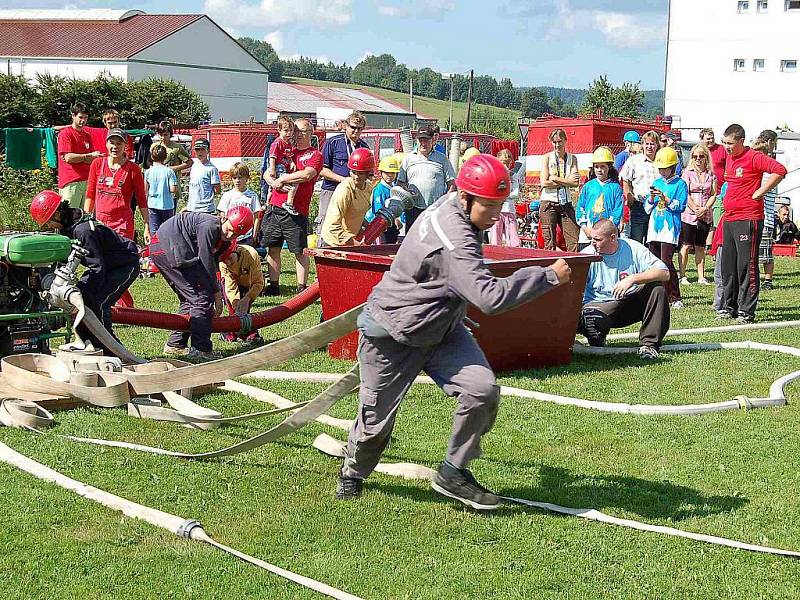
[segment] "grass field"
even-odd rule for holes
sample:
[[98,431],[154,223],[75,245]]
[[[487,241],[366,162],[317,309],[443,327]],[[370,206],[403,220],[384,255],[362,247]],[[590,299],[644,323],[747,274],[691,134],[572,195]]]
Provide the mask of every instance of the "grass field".
[[[691,598],[797,598],[800,594],[800,562],[755,554],[514,507],[487,516],[470,512],[437,495],[424,484],[377,474],[367,482],[363,499],[345,504],[332,499],[339,464],[309,447],[315,435],[324,431],[343,440],[346,433],[315,423],[275,444],[223,460],[200,463],[87,445],[2,428],[0,440],[67,475],[148,506],[200,520],[213,537],[248,553],[368,599]],[[484,457],[472,464],[479,481],[504,494],[576,507],[592,507],[616,516],[800,551],[800,384],[788,387],[788,407],[694,417],[653,417],[607,414],[513,398],[503,399],[495,428],[484,440]],[[2,465],[3,508],[0,533],[0,598],[21,598],[232,598],[309,599],[322,597],[199,544],[182,540]],[[576,357],[569,366],[501,375],[502,384],[600,400],[658,404],[714,402],[742,394],[764,397],[773,379],[800,368],[799,358],[753,351],[709,351],[665,356],[657,364],[641,363],[635,357],[603,358]],[[124,409],[59,412],[53,432],[130,441],[184,451],[201,451],[233,444],[275,424],[280,417],[202,432],[163,423],[130,419]],[[430,385],[413,388],[404,403],[386,460],[415,462],[435,467],[445,451],[454,402]],[[775,291],[762,293],[759,320],[800,319],[800,259],[777,259]],[[712,326],[711,287],[685,286],[686,309],[673,312],[673,327]],[[685,337],[675,341],[753,340],[798,346],[798,330],[781,329]],[[120,326],[117,333],[134,352],[157,357],[167,332]],[[140,306],[170,310],[178,304],[161,280],[138,280],[132,291]],[[280,366],[292,370],[344,371],[348,365],[318,351]],[[247,398],[217,393],[201,401],[231,416],[264,407]],[[319,309],[311,308],[283,324],[261,331],[269,341],[316,324]],[[247,381],[297,400],[310,398],[322,385]],[[352,417],[355,397],[335,405],[333,416]],[[282,279],[288,288],[293,283],[287,259]],[[276,301],[261,298],[257,310]],[[220,350],[233,347],[214,340]]]
[[[368,86],[346,83],[333,82],[294,77],[284,77],[283,82],[326,87],[345,87],[359,89],[380,97],[407,109],[409,105],[409,93],[400,92]],[[442,100],[426,97],[414,96],[414,111],[425,116],[436,118],[443,127],[448,124],[450,100]],[[510,118],[514,123],[521,115],[520,111],[481,104],[474,104],[473,109],[477,106],[487,111],[491,115],[500,118]],[[462,122],[466,121],[466,102],[459,102],[453,101],[453,122]]]

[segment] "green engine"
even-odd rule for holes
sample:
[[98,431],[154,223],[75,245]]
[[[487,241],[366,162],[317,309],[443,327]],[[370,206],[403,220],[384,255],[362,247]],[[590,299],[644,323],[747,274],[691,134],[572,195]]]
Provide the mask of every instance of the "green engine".
[[49,352],[49,338],[69,336],[69,334],[53,332],[64,327],[68,322],[67,314],[59,310],[51,310],[46,301],[41,298],[43,276],[52,272],[55,263],[66,262],[73,246],[70,238],[56,234],[40,233],[12,233],[0,235],[0,356],[30,352]]

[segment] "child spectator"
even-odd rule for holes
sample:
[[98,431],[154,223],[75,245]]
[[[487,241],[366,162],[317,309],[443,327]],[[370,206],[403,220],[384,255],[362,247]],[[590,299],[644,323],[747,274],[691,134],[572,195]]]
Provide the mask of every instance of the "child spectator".
[[497,157],[500,161],[508,170],[511,177],[511,191],[508,197],[503,203],[498,221],[492,227],[489,231],[489,239],[491,244],[496,245],[505,245],[511,247],[520,247],[520,241],[517,228],[515,203],[519,196],[519,182],[516,172],[512,173],[514,165],[514,160],[510,150],[503,149],[498,152]]
[[672,308],[683,308],[679,286],[678,275],[673,262],[673,256],[677,248],[681,229],[681,215],[685,209],[688,198],[688,187],[685,181],[676,175],[679,160],[676,152],[672,147],[666,146],[656,153],[654,165],[659,171],[660,177],[654,181],[650,189],[650,194],[644,200],[644,211],[650,215],[647,234],[648,246],[651,252],[667,265],[670,277],[665,286]]
[[610,149],[604,146],[599,146],[592,155],[592,170],[589,181],[582,187],[578,200],[576,210],[576,219],[580,227],[578,250],[580,251],[590,245],[593,226],[601,219],[610,219],[618,229],[622,226],[623,208],[625,204],[622,189],[617,180],[618,175],[613,165],[614,157]]
[[175,215],[175,199],[178,188],[178,181],[175,172],[164,164],[167,157],[167,149],[162,145],[152,145],[150,153],[153,165],[145,173],[145,187],[147,196],[148,212],[151,235],[156,233],[163,222]]
[[[264,276],[261,270],[260,258],[255,249],[249,246],[232,243],[228,249],[220,256],[219,263],[225,299],[231,313],[240,316],[248,314],[254,302],[264,288]],[[252,345],[259,345],[264,342],[257,330],[245,335],[241,335],[231,332],[221,333],[220,337],[223,341],[232,342],[239,340]]]
[[777,219],[774,234],[775,243],[780,244],[791,244],[796,242],[800,242],[800,231],[795,224],[789,217],[789,207],[785,205],[781,205],[777,212]]
[[257,195],[248,187],[249,183],[250,173],[248,166],[240,162],[236,162],[232,166],[229,173],[234,186],[223,194],[216,211],[224,216],[228,211],[236,206],[245,206],[250,209],[254,216],[254,229],[242,235],[236,240],[239,245],[255,246],[254,236],[259,230],[263,214],[263,210]]
[[[269,154],[269,175],[274,179],[282,175],[295,172],[296,168],[293,159],[294,122],[288,116],[281,116],[277,122],[279,137],[271,144]],[[282,205],[283,210],[296,217],[298,213],[294,206],[294,200],[298,186],[295,184],[286,186],[288,191],[286,200]]]
[[371,151],[365,148],[357,148],[350,156],[348,160],[350,175],[337,185],[326,213],[321,232],[321,246],[336,247],[355,245],[359,243],[356,238],[362,230],[365,216],[371,205],[371,192],[367,184],[367,180],[371,175],[375,166],[374,157]]
[[[364,218],[368,223],[373,220],[380,209],[388,205],[388,202],[391,195],[391,189],[394,185],[402,162],[396,155],[392,155],[381,160],[378,167],[381,178],[377,183],[373,189],[371,207]],[[397,243],[401,227],[404,221],[404,215],[401,215],[384,233],[375,243],[392,244]]]
[[215,213],[214,199],[215,195],[220,193],[220,187],[221,183],[218,169],[209,160],[210,143],[205,139],[197,139],[194,144],[194,148],[197,160],[193,162],[190,172],[188,202],[186,210],[192,212]]
[[[763,195],[764,205],[764,220],[761,240],[759,246],[759,264],[763,266],[764,278],[760,287],[765,290],[773,289],[774,260],[773,253],[773,239],[775,227],[775,202],[778,194],[775,187]],[[751,148],[755,151],[759,151],[774,159],[774,154],[777,144],[777,134],[771,130],[763,130]],[[770,175],[766,174],[762,176],[762,182],[766,182]]]
[[730,318],[723,305],[723,295],[722,256],[723,249],[722,244],[722,223],[724,215],[724,209],[723,204],[727,189],[727,183],[723,183],[717,195],[713,212],[713,217],[715,229],[710,252],[714,256],[715,262],[714,275],[715,293],[712,307],[717,313],[719,319]]

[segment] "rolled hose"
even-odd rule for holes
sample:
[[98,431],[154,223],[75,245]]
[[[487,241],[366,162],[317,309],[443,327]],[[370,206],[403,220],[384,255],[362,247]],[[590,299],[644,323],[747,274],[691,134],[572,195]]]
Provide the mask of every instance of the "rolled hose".
[[[244,334],[278,323],[295,315],[319,299],[319,283],[315,282],[307,288],[282,304],[258,313],[239,316],[215,317],[212,322],[212,331],[217,333],[232,332]],[[190,330],[190,319],[188,315],[175,314],[141,309],[116,307],[112,308],[112,321],[116,323],[179,331]],[[389,206],[379,211],[374,219],[363,233],[364,244],[369,244],[378,239],[402,212],[413,204],[413,200],[408,192],[400,188],[393,188]]]

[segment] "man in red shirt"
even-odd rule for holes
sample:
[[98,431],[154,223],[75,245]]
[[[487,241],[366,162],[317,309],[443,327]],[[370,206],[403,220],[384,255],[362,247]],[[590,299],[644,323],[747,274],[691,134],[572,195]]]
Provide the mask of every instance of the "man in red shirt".
[[63,199],[69,203],[71,208],[82,208],[84,203],[90,166],[94,159],[100,156],[100,151],[91,151],[91,137],[84,127],[88,119],[88,115],[85,105],[81,103],[75,103],[71,108],[72,122],[70,126],[65,127],[59,132],[57,140],[58,166],[58,181],[59,193]]
[[708,149],[711,156],[711,163],[712,170],[717,180],[717,191],[719,191],[724,181],[725,164],[728,156],[724,146],[716,143],[713,129],[709,128],[705,128],[700,131],[700,141],[705,144]]
[[[263,179],[273,190],[268,208],[262,223],[262,244],[269,249],[267,258],[269,282],[264,292],[265,295],[280,295],[279,280],[281,264],[281,249],[285,240],[289,251],[296,256],[297,293],[305,289],[307,285],[309,258],[303,252],[307,245],[309,209],[315,183],[323,166],[323,155],[311,146],[311,140],[314,130],[310,120],[298,118],[295,122],[296,132],[296,146],[293,153],[293,158],[296,168],[294,172],[285,174],[273,179],[268,170],[264,172]],[[294,208],[298,214],[292,215],[282,207],[287,198],[288,190],[284,185],[299,184],[294,199]]]
[[[732,124],[724,132],[723,142],[727,155],[724,178],[728,186],[723,202],[724,213],[722,222],[723,236],[722,274],[723,278],[723,311],[719,315],[724,318],[737,318],[738,323],[749,323],[754,321],[760,286],[758,256],[764,216],[764,195],[777,186],[787,173],[787,169],[777,161],[744,145],[745,131],[741,125]],[[767,180],[762,179],[765,173],[771,175]]]
[[[105,127],[96,127],[86,126],[85,129],[90,135],[92,142],[92,149],[98,151],[103,155],[107,154],[106,143],[106,137],[109,130],[121,128],[119,112],[112,108],[104,111],[102,115],[102,120]],[[133,161],[135,154],[133,139],[129,136],[126,142],[125,151],[126,156]]]

